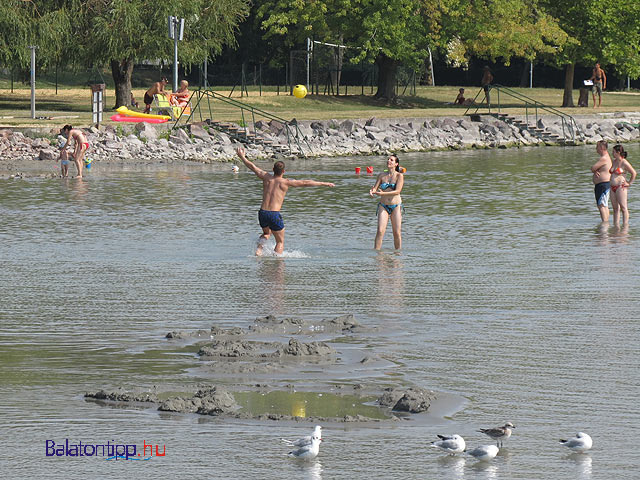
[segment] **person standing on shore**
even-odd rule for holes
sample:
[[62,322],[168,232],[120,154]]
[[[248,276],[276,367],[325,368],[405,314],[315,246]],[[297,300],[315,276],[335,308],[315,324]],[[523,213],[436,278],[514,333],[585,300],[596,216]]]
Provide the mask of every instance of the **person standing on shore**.
[[598,96],[598,107],[602,106],[601,105],[602,92],[606,87],[606,76],[605,72],[601,68],[599,63],[596,63],[592,71],[592,75],[589,79],[593,81],[592,92],[594,107],[592,108],[596,108],[596,93]]
[[160,81],[155,83],[145,92],[144,96],[144,100],[145,108],[143,113],[148,114],[151,110],[151,106],[154,99],[154,95],[158,94],[163,95],[168,98],[168,93],[163,89],[168,83],[167,77],[162,77]]
[[611,175],[610,170],[612,162],[608,152],[608,143],[604,140],[599,140],[596,145],[596,152],[600,155],[598,160],[591,168],[593,175],[592,179],[594,184],[594,189],[597,207],[600,213],[601,220],[604,224],[609,221],[609,206],[608,206],[610,191],[610,181]]
[[490,85],[493,83],[494,77],[488,65],[486,65],[483,70],[483,75],[481,81],[481,85],[484,90],[486,102],[490,105]]
[[284,250],[284,224],[280,211],[289,187],[299,187],[322,186],[335,187],[333,183],[310,180],[296,180],[284,178],[285,168],[284,162],[280,161],[275,162],[273,168],[273,174],[264,171],[246,158],[244,148],[240,147],[236,152],[241,161],[263,181],[263,196],[261,206],[258,214],[259,224],[263,231],[258,241],[255,255],[260,256],[264,245],[272,233],[276,241],[275,253],[281,255]]
[[[613,210],[613,219],[614,225],[619,225],[620,217],[622,213],[622,221],[625,226],[629,223],[629,214],[627,206],[627,195],[628,187],[632,184],[636,177],[636,172],[627,159],[627,154],[622,145],[617,144],[613,148],[613,154],[614,158],[610,170],[611,199]],[[625,176],[630,173],[629,181]]]
[[60,157],[61,161],[61,169],[64,177],[68,172],[68,155],[66,150],[71,140],[75,142],[73,153],[71,154],[77,169],[77,177],[80,178],[82,177],[83,162],[86,152],[89,148],[89,144],[85,135],[80,129],[74,128],[70,125],[66,125],[60,130],[60,134],[66,138],[66,143],[61,148],[61,153]]
[[402,245],[401,228],[402,222],[402,202],[400,194],[404,184],[403,168],[399,166],[399,158],[395,155],[390,155],[387,160],[387,171],[379,174],[374,185],[369,192],[370,196],[379,196],[380,200],[377,207],[378,222],[374,245],[375,250],[380,250],[389,219],[391,219],[394,241],[394,245],[396,250],[400,249]]

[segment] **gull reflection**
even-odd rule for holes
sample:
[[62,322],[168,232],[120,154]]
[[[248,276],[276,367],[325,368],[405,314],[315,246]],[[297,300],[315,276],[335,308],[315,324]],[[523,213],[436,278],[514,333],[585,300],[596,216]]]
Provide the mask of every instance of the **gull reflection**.
[[482,473],[482,475],[478,475],[477,478],[493,479],[498,478],[498,469],[497,465],[489,462],[483,461],[479,461],[474,463],[471,468],[478,473]]
[[458,456],[448,455],[439,457],[437,461],[439,466],[443,469],[443,474],[446,470],[446,477],[460,479],[464,477],[465,458]]
[[300,473],[297,478],[312,480],[322,480],[322,470],[323,472],[322,464],[317,459],[310,462],[298,462],[298,469]]
[[577,467],[578,478],[586,480],[591,479],[592,475],[592,457],[587,453],[572,453],[564,457],[564,459],[573,462]]

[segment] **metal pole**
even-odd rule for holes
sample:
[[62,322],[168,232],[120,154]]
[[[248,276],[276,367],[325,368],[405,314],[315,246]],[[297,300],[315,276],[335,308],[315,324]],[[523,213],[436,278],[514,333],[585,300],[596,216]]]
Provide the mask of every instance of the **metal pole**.
[[431,85],[434,86],[435,86],[435,79],[433,65],[432,53],[430,47],[428,47],[430,64],[431,81]]
[[629,91],[630,91],[630,78],[628,74],[627,79],[627,86],[626,90]]
[[205,58],[204,63],[204,80],[203,85],[206,90],[208,87],[208,58]]
[[532,88],[533,78],[533,63],[531,60],[530,64],[529,87],[530,88]]
[[307,39],[307,44],[306,65],[306,87],[308,91],[310,86],[309,84],[310,64],[311,40],[308,36]]
[[35,113],[35,78],[36,60],[35,51],[38,46],[28,46],[31,50],[31,82],[30,80],[31,86],[31,118],[34,119],[36,118]]
[[175,17],[173,22],[174,34],[174,62],[173,85],[173,92],[177,92],[178,88],[178,38],[179,34],[178,29],[178,24],[179,18]]

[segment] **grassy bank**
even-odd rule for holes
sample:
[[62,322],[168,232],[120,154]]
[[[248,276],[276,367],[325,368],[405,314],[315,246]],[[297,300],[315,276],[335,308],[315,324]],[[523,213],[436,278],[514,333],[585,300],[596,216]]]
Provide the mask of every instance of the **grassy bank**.
[[[308,96],[304,99],[298,99],[272,87],[262,89],[261,95],[256,88],[250,88],[248,95],[241,96],[238,90],[232,92],[234,98],[287,119],[312,120],[381,117],[431,117],[463,115],[467,108],[449,104],[457,95],[458,87],[418,87],[416,96],[401,96],[397,105],[389,105],[375,99],[370,95],[361,95],[360,87],[346,91],[349,95],[333,96]],[[22,84],[14,84],[13,94],[6,81],[0,83],[0,126],[19,126],[52,127],[67,123],[88,127],[91,123],[91,93],[89,87],[71,87],[59,86],[57,91],[49,85],[36,89],[36,116],[41,118],[34,120],[30,118],[30,88]],[[602,108],[561,108],[563,91],[559,89],[540,89],[516,88],[515,90],[544,104],[553,106],[571,115],[626,111],[640,111],[640,92],[604,92]],[[236,109],[223,103],[214,103],[212,107],[214,117],[220,120],[239,121],[240,117]],[[507,98],[501,97],[501,107],[514,114],[524,114],[523,104]],[[104,123],[114,123],[109,119],[115,98],[113,89],[106,92]],[[134,89],[133,94],[142,107],[143,89]],[[467,96],[473,97],[479,90],[477,86],[465,87]],[[214,89],[219,93],[229,95],[232,89],[223,87]],[[494,92],[492,99],[494,106],[498,102]],[[577,105],[578,93],[577,89],[574,94],[574,100]]]

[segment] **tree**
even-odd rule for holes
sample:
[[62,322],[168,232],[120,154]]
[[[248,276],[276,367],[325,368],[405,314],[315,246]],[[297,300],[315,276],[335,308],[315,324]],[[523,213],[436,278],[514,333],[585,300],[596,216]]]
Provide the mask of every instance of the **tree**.
[[606,70],[608,65],[613,65],[617,72],[635,78],[640,77],[640,3],[623,0],[602,0],[596,3],[577,0],[566,0],[562,2],[543,0],[544,8],[557,19],[561,27],[573,40],[562,52],[550,59],[557,64],[566,67],[563,107],[573,106],[573,96],[574,70],[576,65],[592,65],[599,61]]
[[285,37],[288,46],[303,45],[306,37],[312,37],[317,40],[333,43],[340,42],[358,49],[358,53],[350,60],[355,63],[362,61],[375,62],[379,69],[377,97],[390,101],[395,97],[396,72],[400,63],[418,68],[426,56],[430,38],[430,28],[432,21],[424,14],[428,11],[427,7],[437,2],[421,0],[321,0],[310,2],[304,2],[297,0],[268,0],[259,7],[258,14],[263,20],[262,25],[266,32],[265,39],[277,35]]
[[248,12],[248,0],[182,0],[177,8],[161,2],[152,5],[142,0],[73,0],[74,11],[80,12],[84,25],[78,39],[78,45],[84,45],[85,62],[95,64],[109,63],[115,83],[116,107],[128,104],[131,90],[131,77],[136,60],[155,59],[170,61],[173,57],[173,41],[168,38],[167,19],[169,15],[177,15],[185,20],[184,41],[180,43],[180,58],[182,64],[199,63],[211,53],[218,54],[224,45],[234,43],[234,34],[238,25]]
[[542,55],[550,55],[562,50],[569,40],[569,36],[562,29],[555,18],[544,11],[537,0],[453,0],[446,11],[443,20],[443,34],[448,40],[446,51],[448,62],[455,65],[466,65],[472,56],[488,59],[492,61],[501,60],[508,66],[513,58],[523,58],[531,62]]

